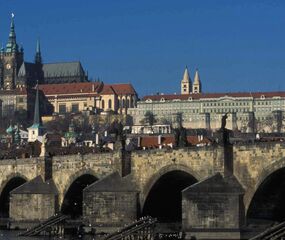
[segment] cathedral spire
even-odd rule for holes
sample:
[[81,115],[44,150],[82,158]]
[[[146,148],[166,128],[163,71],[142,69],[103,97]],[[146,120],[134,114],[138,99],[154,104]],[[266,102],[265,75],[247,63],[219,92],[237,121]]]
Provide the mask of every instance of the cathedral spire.
[[11,52],[18,52],[18,46],[16,42],[15,23],[14,25],[14,15],[12,12],[11,17],[11,19],[10,30],[8,42],[6,46],[6,52],[10,53]]
[[42,63],[41,51],[40,46],[40,41],[38,38],[36,46],[35,62],[35,63],[40,64]]

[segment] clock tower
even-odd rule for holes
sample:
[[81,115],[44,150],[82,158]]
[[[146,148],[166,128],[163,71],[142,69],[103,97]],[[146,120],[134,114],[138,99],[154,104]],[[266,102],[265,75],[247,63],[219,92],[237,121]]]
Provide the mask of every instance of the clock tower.
[[7,90],[11,90],[15,88],[16,84],[16,80],[18,71],[20,67],[23,62],[23,48],[19,49],[16,39],[14,20],[14,15],[12,14],[10,29],[9,37],[8,41],[6,45],[6,48],[2,47],[0,53],[0,75],[1,89]]

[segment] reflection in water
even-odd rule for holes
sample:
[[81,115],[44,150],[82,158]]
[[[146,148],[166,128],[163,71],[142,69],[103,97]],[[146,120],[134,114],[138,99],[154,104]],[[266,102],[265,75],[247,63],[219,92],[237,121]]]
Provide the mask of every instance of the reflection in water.
[[50,238],[52,237],[18,237],[18,233],[19,235],[20,231],[12,231],[0,230],[0,240],[58,240],[62,239],[71,240],[77,240],[81,239],[88,240],[92,240],[96,238],[90,236],[86,236],[83,238],[79,238],[76,236],[67,236],[64,238],[54,237]]

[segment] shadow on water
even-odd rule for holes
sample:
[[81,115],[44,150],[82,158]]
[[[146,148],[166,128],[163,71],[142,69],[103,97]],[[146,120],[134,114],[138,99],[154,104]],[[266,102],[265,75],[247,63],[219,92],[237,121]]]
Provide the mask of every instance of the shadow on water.
[[16,231],[0,230],[0,240],[58,240],[62,239],[69,240],[95,240],[95,238],[93,236],[87,235],[82,238],[78,237],[79,236],[68,235],[63,238],[61,237],[51,237],[45,236],[27,237],[19,237],[18,234],[22,231]]

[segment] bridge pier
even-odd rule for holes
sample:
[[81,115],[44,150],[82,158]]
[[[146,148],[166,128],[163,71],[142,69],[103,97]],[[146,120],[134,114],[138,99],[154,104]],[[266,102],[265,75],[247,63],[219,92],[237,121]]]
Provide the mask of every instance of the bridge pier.
[[243,200],[244,190],[240,184],[234,176],[223,177],[222,174],[218,173],[213,176],[204,180],[185,189],[182,193],[182,227],[186,234],[186,239],[191,239],[191,237],[196,237],[196,239],[214,239],[218,240],[225,239],[227,240],[232,239],[241,239],[241,228],[244,227],[245,221],[245,217]]

